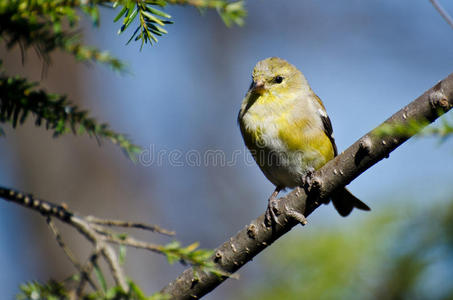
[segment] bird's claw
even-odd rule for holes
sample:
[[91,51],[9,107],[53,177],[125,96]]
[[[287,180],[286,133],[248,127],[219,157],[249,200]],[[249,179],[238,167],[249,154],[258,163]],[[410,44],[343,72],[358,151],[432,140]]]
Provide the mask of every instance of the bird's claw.
[[303,214],[291,209],[286,212],[286,213],[288,216],[292,218],[298,222],[303,226],[307,224],[308,222]]
[[313,180],[313,175],[315,171],[316,170],[312,167],[311,167],[309,168],[308,168],[307,172],[304,177],[303,175],[301,182],[302,180],[302,184],[301,186],[307,191],[309,190],[312,184]]
[[277,205],[278,199],[274,196],[272,196],[269,198],[268,205],[265,215],[266,225],[269,226],[274,225],[272,224],[277,224],[281,225],[279,221],[278,220],[278,209]]
[[[271,226],[273,227],[277,224],[282,226],[278,219],[278,215],[280,214],[278,207],[278,197],[277,199],[278,189],[269,197],[268,204],[265,215],[265,224],[270,227]],[[285,215],[293,219],[303,225],[307,225],[307,221],[304,215],[292,209],[287,209],[285,206]]]

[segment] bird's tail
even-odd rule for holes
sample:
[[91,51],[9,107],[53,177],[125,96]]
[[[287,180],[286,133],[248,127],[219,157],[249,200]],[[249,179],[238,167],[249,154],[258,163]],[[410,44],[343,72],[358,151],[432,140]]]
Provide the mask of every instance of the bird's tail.
[[354,196],[350,191],[345,188],[341,188],[331,194],[332,201],[335,208],[341,216],[345,217],[350,214],[354,207],[358,209],[369,211],[371,209],[367,205]]

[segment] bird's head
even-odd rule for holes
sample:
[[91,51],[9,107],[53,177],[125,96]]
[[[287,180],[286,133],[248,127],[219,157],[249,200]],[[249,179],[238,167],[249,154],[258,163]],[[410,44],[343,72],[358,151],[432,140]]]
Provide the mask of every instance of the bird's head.
[[252,83],[250,87],[251,92],[258,95],[264,95],[265,93],[278,94],[285,94],[296,93],[302,89],[309,88],[307,81],[302,74],[296,67],[284,60],[277,57],[271,57],[258,62],[254,68],[252,75]]

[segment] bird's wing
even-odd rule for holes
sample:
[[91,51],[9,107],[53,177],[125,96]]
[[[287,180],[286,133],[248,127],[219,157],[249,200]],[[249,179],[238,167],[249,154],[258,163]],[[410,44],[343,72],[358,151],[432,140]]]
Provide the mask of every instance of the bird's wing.
[[331,121],[327,114],[323,105],[320,99],[316,94],[315,96],[316,100],[319,105],[318,110],[319,115],[322,121],[324,131],[327,136],[332,144],[334,151],[334,156],[337,156],[337,148],[335,142],[335,140],[333,134],[333,130]]

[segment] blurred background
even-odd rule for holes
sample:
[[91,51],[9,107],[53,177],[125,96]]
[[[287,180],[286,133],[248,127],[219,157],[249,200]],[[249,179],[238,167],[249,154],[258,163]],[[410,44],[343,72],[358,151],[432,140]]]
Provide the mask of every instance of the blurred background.
[[[427,0],[270,1],[260,0],[246,2],[249,14],[244,27],[227,28],[214,11],[201,14],[191,7],[167,7],[176,24],[166,26],[169,33],[154,47],[144,47],[140,53],[138,44],[125,45],[132,31],[116,36],[119,25],[112,21],[117,12],[106,8],[102,11],[100,28],[93,28],[89,21],[85,22],[85,42],[106,49],[129,64],[130,74],[119,75],[102,66],[78,64],[69,56],[56,53],[43,81],[47,91],[67,94],[75,103],[88,110],[99,120],[109,122],[115,130],[125,133],[150,153],[135,165],[115,146],[106,141],[99,147],[95,139],[67,135],[57,139],[43,129],[34,127],[31,121],[14,131],[5,126],[6,138],[0,139],[0,184],[33,193],[46,200],[66,204],[80,214],[153,223],[177,232],[176,238],[186,244],[199,241],[202,248],[214,248],[264,211],[273,188],[246,152],[236,121],[237,113],[250,82],[250,74],[256,62],[270,56],[278,56],[291,62],[303,72],[314,90],[323,100],[332,121],[338,148],[342,150],[453,71],[453,31]],[[331,205],[322,207],[309,217],[309,226],[294,229],[240,270],[240,280],[229,280],[208,295],[205,299],[289,299],[302,298],[325,299],[453,299],[453,228],[452,179],[453,161],[452,140],[442,142],[434,138],[417,138],[409,141],[350,184],[350,190],[372,208],[371,212],[355,211],[349,218],[340,218]],[[74,271],[40,214],[0,200],[0,290],[5,299],[11,299],[19,290],[19,284],[31,280],[64,279]],[[168,265],[164,257],[130,248],[126,261],[126,270],[148,293],[157,292],[186,268],[180,265]],[[40,80],[43,65],[34,52],[27,53],[25,66],[21,64],[20,50],[7,53],[2,45],[1,51],[8,73],[25,75],[32,80]],[[239,158],[230,164],[214,163],[191,165],[183,160],[189,152],[203,153],[220,149],[229,163],[236,152]],[[72,229],[64,228],[64,236],[81,258],[88,253],[85,242]],[[136,236],[157,243],[167,243],[173,239],[137,232]],[[169,156],[170,151],[180,151],[184,157],[176,165]],[[453,1],[442,1],[445,8],[453,15]],[[156,161],[159,152],[164,159]]]

